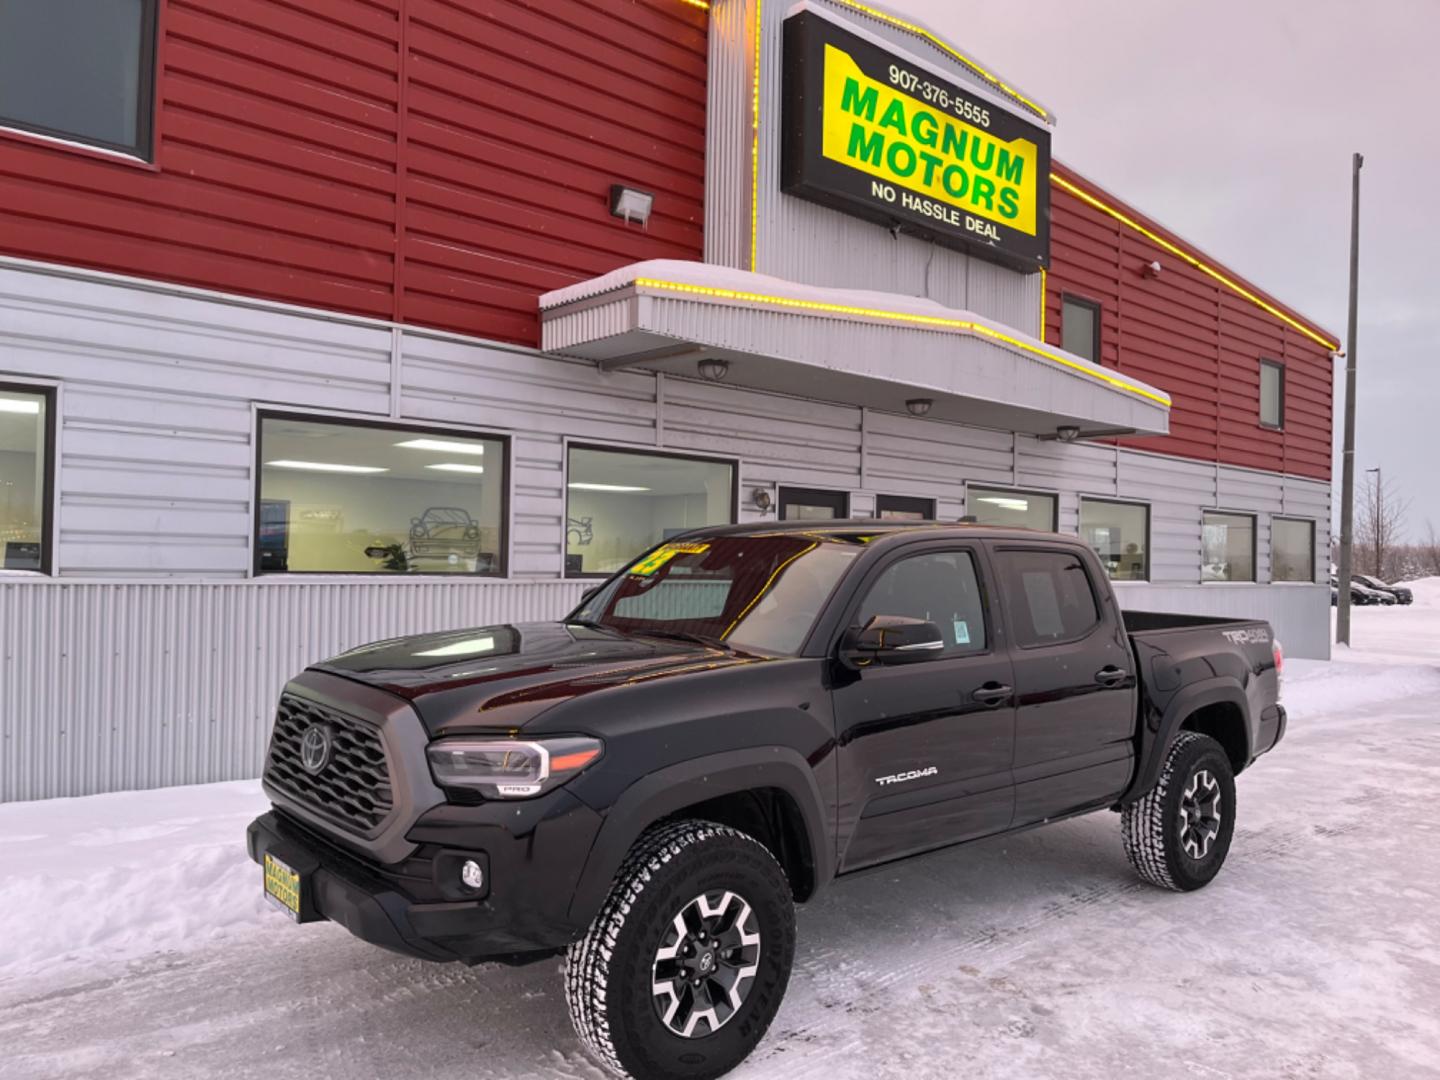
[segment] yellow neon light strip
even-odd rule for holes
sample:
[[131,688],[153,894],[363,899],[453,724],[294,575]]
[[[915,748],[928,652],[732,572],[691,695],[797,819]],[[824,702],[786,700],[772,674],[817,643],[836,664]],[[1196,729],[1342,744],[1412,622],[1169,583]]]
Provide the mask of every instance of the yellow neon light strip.
[[1047,284],[1048,274],[1043,266],[1040,270],[1040,281],[1041,285],[1040,292],[1039,329],[1038,337],[1041,342],[1045,342],[1048,288]]
[[723,641],[728,637],[748,613],[770,589],[783,571],[794,561],[818,547],[820,542],[816,541],[805,548],[797,552],[785,560],[774,570],[765,583],[750,601],[732,621],[719,638]]
[[761,14],[762,0],[755,0],[754,27],[753,89],[752,112],[752,179],[751,204],[750,269],[755,272],[757,266],[758,238],[759,144],[760,118],[760,85],[762,56],[761,51],[762,29]]
[[681,2],[700,9],[708,11],[710,6],[708,0],[681,0]]
[[854,0],[833,0],[836,2],[919,36],[958,61],[985,80],[1047,120],[1050,116],[1045,109],[1024,95],[923,27],[903,20]]
[[1150,230],[1063,177],[1052,172],[1051,181],[1090,205],[1139,233],[1201,272],[1215,280],[1332,352],[1339,350],[1339,343],[1327,339],[1205,263],[1193,255]]
[[1171,405],[1170,396],[1137,386],[1104,369],[1036,346],[977,322],[812,301],[638,277],[633,284],[638,287],[799,310],[858,316],[964,332],[1001,342],[1133,394],[1147,398],[1167,407]]

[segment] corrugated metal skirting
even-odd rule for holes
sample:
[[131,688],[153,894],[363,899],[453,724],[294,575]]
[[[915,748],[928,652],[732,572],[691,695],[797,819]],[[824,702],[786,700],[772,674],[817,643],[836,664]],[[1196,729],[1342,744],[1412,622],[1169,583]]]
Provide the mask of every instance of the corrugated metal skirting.
[[575,604],[586,582],[366,582],[326,580],[322,582],[157,584],[0,582],[0,802],[258,776],[271,721],[271,709],[285,681],[306,664],[369,641],[425,631],[560,617]]

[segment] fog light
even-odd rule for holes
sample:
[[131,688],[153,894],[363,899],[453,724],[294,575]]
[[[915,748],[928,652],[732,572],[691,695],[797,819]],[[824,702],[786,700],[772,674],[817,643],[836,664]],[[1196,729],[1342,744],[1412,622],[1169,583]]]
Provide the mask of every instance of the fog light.
[[465,886],[476,891],[481,890],[485,884],[484,870],[478,860],[468,859],[461,865],[460,877]]

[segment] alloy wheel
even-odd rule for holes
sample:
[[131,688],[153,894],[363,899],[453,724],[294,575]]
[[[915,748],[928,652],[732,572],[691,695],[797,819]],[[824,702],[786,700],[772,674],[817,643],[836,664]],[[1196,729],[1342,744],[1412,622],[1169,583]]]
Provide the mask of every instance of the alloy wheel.
[[741,1009],[759,967],[761,939],[753,910],[745,899],[732,891],[714,891],[695,897],[679,911],[663,937],[655,957],[653,969],[653,999],[657,1013],[670,1032],[685,1038],[699,1038],[715,1033]]
[[1207,856],[1220,831],[1222,818],[1222,794],[1220,784],[1208,769],[1200,769],[1193,774],[1180,799],[1179,824],[1181,847],[1190,858],[1200,860]]

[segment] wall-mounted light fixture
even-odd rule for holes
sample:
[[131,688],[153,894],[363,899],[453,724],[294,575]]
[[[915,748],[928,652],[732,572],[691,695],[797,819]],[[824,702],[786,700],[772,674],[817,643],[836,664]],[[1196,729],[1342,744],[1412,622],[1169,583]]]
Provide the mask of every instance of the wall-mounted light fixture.
[[927,415],[930,411],[933,405],[933,399],[925,398],[908,399],[905,404],[908,412],[912,415],[918,417]]
[[751,493],[751,499],[756,508],[763,513],[767,513],[771,510],[773,503],[772,497],[768,489],[761,487],[755,487]]
[[647,225],[653,209],[654,197],[652,193],[618,184],[612,184],[610,191],[610,211],[612,215],[628,222],[636,222],[643,227]]
[[698,368],[700,375],[708,381],[717,382],[724,380],[728,376],[729,362],[718,358],[707,358],[699,361]]
[[1059,441],[1069,443],[1074,442],[1080,434],[1080,430],[1078,426],[1070,425],[1062,425],[1057,427],[1056,432],[1056,437]]
[[1162,264],[1158,260],[1154,260],[1144,266],[1143,271],[1143,276],[1147,278],[1157,278],[1161,275],[1163,268]]

